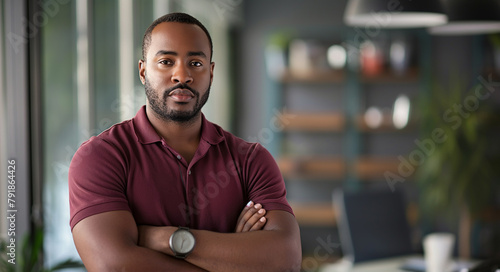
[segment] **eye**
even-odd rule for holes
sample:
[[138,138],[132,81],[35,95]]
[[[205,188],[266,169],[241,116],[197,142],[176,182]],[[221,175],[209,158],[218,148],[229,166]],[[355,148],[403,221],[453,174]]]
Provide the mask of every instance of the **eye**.
[[192,61],[190,64],[190,65],[195,67],[199,67],[203,66],[202,62],[196,61]]
[[162,59],[164,60],[160,60],[158,63],[165,65],[171,65],[169,66],[173,65],[173,61],[172,61],[168,59]]

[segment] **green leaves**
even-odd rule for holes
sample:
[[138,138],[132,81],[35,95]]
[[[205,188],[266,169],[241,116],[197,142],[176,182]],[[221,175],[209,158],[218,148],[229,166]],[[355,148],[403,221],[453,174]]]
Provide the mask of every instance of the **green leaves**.
[[83,264],[79,261],[68,259],[56,264],[49,268],[43,268],[43,238],[44,236],[42,228],[35,228],[32,234],[27,235],[23,238],[22,243],[17,249],[16,260],[16,264],[10,264],[6,258],[7,254],[7,242],[3,241],[0,241],[0,272],[50,272],[68,268],[84,268]]
[[489,105],[488,100],[477,96],[474,91],[482,86],[475,86],[470,89],[465,88],[463,80],[457,77],[451,81],[449,89],[435,83],[428,98],[421,104],[424,133],[426,137],[434,129],[439,128],[444,130],[446,135],[446,141],[436,144],[435,150],[418,169],[417,177],[421,191],[421,202],[425,213],[432,215],[443,213],[454,217],[458,215],[459,207],[467,206],[473,214],[482,210],[491,200],[491,193],[495,184],[494,178],[500,177],[500,168],[494,166],[493,161],[499,158],[492,158],[492,153],[497,156],[498,152],[489,152],[492,146],[491,128],[500,127],[497,118],[489,118],[494,115]]

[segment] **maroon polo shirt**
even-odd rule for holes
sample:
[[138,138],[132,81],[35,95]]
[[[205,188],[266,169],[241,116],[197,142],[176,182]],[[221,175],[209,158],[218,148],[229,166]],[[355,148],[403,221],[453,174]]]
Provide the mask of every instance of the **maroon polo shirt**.
[[281,174],[273,158],[267,150],[257,143],[249,143],[225,131],[221,128],[203,118],[200,143],[190,165],[157,134],[147,117],[145,107],[142,107],[134,118],[113,126],[99,135],[90,139],[81,145],[72,160],[69,172],[70,222],[71,229],[81,220],[92,215],[109,211],[123,210],[130,211],[138,225],[171,226],[186,226],[191,228],[222,232],[233,232],[240,213],[249,200],[262,204],[266,210],[282,210],[293,213],[286,199],[286,191]]

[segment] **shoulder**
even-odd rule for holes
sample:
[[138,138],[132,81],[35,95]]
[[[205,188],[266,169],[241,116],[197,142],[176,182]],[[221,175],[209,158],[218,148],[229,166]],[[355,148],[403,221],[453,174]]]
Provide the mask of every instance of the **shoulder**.
[[239,158],[240,157],[244,157],[248,158],[250,156],[255,155],[261,153],[269,153],[261,144],[257,142],[253,142],[245,140],[237,136],[232,133],[225,130],[219,126],[215,124],[211,123],[220,136],[221,135],[229,149],[232,150],[233,155],[236,151]]
[[[109,128],[98,135],[90,139],[106,142],[112,145],[116,145],[118,146],[126,143],[131,141],[136,142],[137,140],[133,123],[133,118],[114,125]],[[90,140],[86,142],[91,142]]]
[[137,138],[134,131],[133,120],[127,120],[112,126],[98,135],[92,137],[88,140],[82,143],[81,147],[93,147],[100,146],[98,147],[109,146],[113,146],[118,148],[124,145],[128,145],[132,142],[136,142]]
[[123,160],[130,147],[135,140],[133,131],[132,120],[129,120],[116,124],[96,136],[93,136],[88,140],[82,143],[74,155],[71,162],[71,168],[79,166],[84,162],[88,163],[97,163],[104,160],[108,160],[112,159],[118,162]]
[[234,158],[239,158],[239,162],[244,166],[245,165],[248,167],[254,167],[258,165],[262,165],[272,167],[276,164],[274,158],[268,150],[261,144],[257,142],[253,142],[245,140],[229,132],[214,124],[215,127],[224,138],[225,144]]

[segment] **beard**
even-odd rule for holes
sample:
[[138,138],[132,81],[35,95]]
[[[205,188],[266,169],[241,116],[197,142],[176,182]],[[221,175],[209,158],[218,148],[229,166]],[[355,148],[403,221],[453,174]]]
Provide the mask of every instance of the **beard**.
[[[191,122],[195,120],[195,117],[199,115],[203,106],[204,106],[208,99],[210,91],[211,85],[209,85],[206,91],[201,98],[199,92],[186,85],[187,84],[180,83],[175,86],[171,88],[167,89],[162,93],[152,87],[147,77],[145,79],[145,91],[150,107],[153,111],[157,117],[165,121],[171,121],[186,124]],[[195,98],[195,104],[192,110],[181,111],[172,109],[167,106],[167,99],[170,92],[178,88],[183,89],[188,89],[194,94]]]

